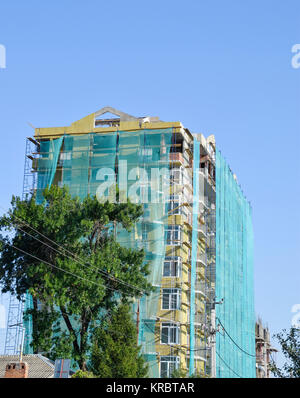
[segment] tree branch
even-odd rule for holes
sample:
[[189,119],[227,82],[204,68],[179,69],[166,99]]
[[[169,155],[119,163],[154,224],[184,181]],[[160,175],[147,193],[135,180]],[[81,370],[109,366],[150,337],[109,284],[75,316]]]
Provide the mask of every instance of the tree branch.
[[79,355],[81,354],[79,345],[78,344],[76,333],[73,327],[67,314],[66,313],[66,309],[61,304],[60,309],[61,313],[64,320],[69,331],[74,337],[73,345],[74,349],[77,353]]

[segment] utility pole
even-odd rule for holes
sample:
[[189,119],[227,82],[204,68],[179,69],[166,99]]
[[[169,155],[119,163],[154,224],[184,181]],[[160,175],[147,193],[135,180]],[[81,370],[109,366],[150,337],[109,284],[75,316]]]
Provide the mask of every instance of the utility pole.
[[20,362],[22,362],[23,354],[24,345],[25,331],[25,326],[24,328],[23,323],[16,323],[18,324],[8,325],[8,327],[13,327],[18,326],[22,327],[22,337],[20,347],[19,363]]
[[218,329],[217,331],[216,324],[216,314],[215,305],[218,304],[223,304],[224,302],[224,298],[223,298],[219,301],[215,301],[210,304],[212,304],[211,315],[211,330],[210,334],[211,352],[211,372],[212,378],[216,378],[216,336]]
[[211,311],[211,333],[210,337],[211,343],[211,374],[212,378],[216,378],[216,318],[215,309],[214,307]]
[[20,362],[22,362],[23,355],[24,343],[25,331],[25,327],[23,327],[22,330],[22,337],[21,341],[20,354]]

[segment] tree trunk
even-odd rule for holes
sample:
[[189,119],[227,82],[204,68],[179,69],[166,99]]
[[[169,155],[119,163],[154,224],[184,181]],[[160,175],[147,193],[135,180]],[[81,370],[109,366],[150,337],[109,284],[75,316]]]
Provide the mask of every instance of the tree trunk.
[[87,371],[86,361],[85,360],[81,360],[83,361],[80,361],[79,366],[82,371]]

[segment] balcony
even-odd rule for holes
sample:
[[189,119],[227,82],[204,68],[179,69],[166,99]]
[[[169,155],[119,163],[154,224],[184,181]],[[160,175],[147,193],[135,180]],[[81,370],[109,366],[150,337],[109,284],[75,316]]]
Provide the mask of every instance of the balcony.
[[182,153],[178,152],[174,153],[170,153],[169,156],[170,162],[180,164],[178,165],[183,165],[184,163],[184,159]]
[[207,297],[205,293],[206,290],[204,282],[200,281],[196,281],[195,286],[195,293],[201,294],[203,297]]
[[[206,317],[204,313],[196,313],[194,316],[194,324],[195,326],[203,328],[203,330],[207,329],[207,324]],[[187,317],[187,323],[190,324],[190,312],[188,312]]]

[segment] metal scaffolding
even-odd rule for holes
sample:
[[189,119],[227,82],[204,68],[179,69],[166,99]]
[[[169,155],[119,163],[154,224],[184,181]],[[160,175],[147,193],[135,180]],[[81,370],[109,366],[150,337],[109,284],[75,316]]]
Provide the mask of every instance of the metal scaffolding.
[[[23,317],[25,297],[19,300],[14,296],[10,295],[8,311],[4,353],[7,355],[16,355],[20,354],[20,349],[23,330],[22,323],[23,325]],[[36,187],[37,181],[37,173],[34,171],[33,166],[34,157],[37,155],[39,143],[29,136],[26,140],[23,186],[22,196],[22,200],[24,200],[32,195]]]
[[22,337],[22,330],[23,314],[24,304],[22,300],[18,300],[15,296],[10,295],[7,323],[7,325],[4,354],[7,355],[16,355],[20,354],[20,350]]

